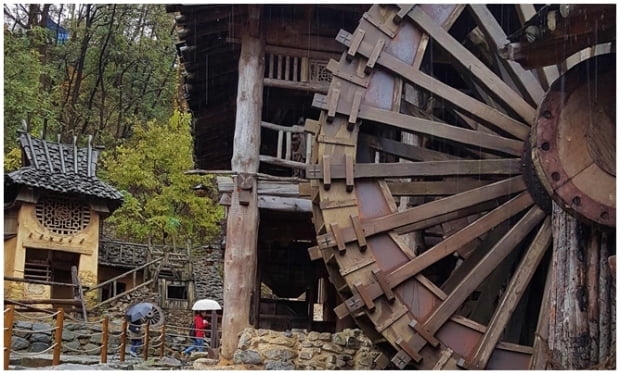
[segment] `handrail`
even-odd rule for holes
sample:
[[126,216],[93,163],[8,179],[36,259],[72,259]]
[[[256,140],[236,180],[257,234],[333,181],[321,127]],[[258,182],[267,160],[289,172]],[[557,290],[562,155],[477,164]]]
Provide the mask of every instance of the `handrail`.
[[95,309],[118,299],[123,296],[127,295],[134,291],[147,286],[153,283],[155,279],[154,278],[142,283],[135,287],[129,290],[123,292],[111,298],[105,300],[97,304],[90,309]]
[[296,125],[292,126],[284,126],[275,124],[268,122],[262,121],[261,123],[261,127],[269,129],[276,131],[281,131],[295,133],[303,133],[305,132],[304,127]]
[[88,289],[83,293],[86,293],[100,288],[115,281],[144,268],[145,268],[157,262],[162,260],[162,258],[158,258],[150,262],[133,269],[115,277],[105,281],[92,287],[88,287]]

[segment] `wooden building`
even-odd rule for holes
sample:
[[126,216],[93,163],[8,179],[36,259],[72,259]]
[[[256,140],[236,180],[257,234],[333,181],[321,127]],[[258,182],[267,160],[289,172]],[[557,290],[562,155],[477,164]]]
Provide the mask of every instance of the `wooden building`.
[[[96,177],[96,167],[99,150],[89,144],[85,147],[78,147],[77,143],[67,144],[39,139],[24,131],[18,136],[23,156],[23,167],[5,175],[4,188],[4,268],[5,279],[4,288],[5,299],[18,300],[49,300],[73,299],[75,295],[72,285],[78,283],[85,287],[96,285],[100,280],[98,265],[100,224],[102,220],[122,204],[122,194]],[[94,293],[85,303],[93,304],[97,301]],[[50,305],[38,305],[45,308]]]
[[[272,321],[294,320],[261,300],[260,283],[266,283],[278,296],[291,297],[305,290],[308,327],[341,328],[353,320],[385,353],[375,361],[376,367],[435,369],[518,369],[554,367],[556,357],[579,356],[579,360],[562,359],[567,368],[581,368],[610,359],[615,342],[613,281],[607,259],[615,256],[615,143],[615,49],[615,5],[552,5],[548,6],[492,4],[322,5],[173,5],[168,10],[176,13],[185,94],[194,117],[193,129],[197,172],[231,175],[218,180],[223,203],[228,206],[222,355],[229,360],[236,346],[236,335],[244,325],[290,327]],[[310,305],[325,304],[325,321],[339,320],[327,327],[311,323]],[[564,333],[561,317],[573,321]],[[565,279],[569,267],[579,275]]]

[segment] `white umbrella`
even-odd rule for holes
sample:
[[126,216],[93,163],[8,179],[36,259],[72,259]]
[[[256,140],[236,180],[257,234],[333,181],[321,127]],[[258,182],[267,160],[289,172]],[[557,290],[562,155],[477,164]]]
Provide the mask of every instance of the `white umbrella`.
[[222,308],[221,307],[217,301],[210,299],[201,299],[196,301],[193,305],[192,310],[219,310]]

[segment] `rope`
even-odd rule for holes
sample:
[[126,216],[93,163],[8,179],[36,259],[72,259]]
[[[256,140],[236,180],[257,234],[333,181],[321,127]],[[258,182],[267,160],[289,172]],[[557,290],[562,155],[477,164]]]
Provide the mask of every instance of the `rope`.
[[64,348],[65,348],[70,351],[75,352],[83,352],[87,353],[89,352],[93,352],[102,348],[101,346],[96,347],[88,350],[82,349],[75,349],[65,345]]
[[26,320],[31,319],[29,320],[34,320],[53,319],[53,317],[59,314],[59,312],[55,312],[55,313],[38,317],[32,316],[32,314],[28,314],[16,311],[15,310],[15,315],[22,317],[24,317]]
[[39,355],[44,354],[52,350],[58,343],[55,343],[45,350],[40,352],[34,352],[22,353],[17,351],[11,350],[11,354],[14,354],[18,356],[25,357],[33,357]]

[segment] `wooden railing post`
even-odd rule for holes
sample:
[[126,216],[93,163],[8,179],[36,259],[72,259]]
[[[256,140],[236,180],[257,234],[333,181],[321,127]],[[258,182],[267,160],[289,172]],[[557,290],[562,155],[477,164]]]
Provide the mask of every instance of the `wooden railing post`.
[[64,321],[64,309],[59,307],[56,317],[56,322],[54,344],[52,366],[56,366],[60,364],[60,357],[62,350],[62,337]]
[[10,353],[12,338],[13,327],[14,311],[15,305],[8,305],[4,313],[4,370],[8,370],[9,366],[10,357]]
[[150,324],[146,322],[145,327],[145,332],[143,342],[143,359],[145,362],[148,358],[149,339],[150,331]]
[[162,358],[164,357],[165,349],[165,334],[166,328],[164,324],[161,329],[160,341],[161,343],[160,348],[160,352],[159,357]]
[[121,363],[125,361],[125,357],[127,334],[127,328],[128,323],[126,319],[123,319],[121,330],[120,343],[120,355],[119,359]]
[[101,363],[107,363],[108,343],[109,339],[108,328],[109,322],[109,318],[106,314],[103,319],[102,326],[102,338]]
[[211,314],[211,333],[210,342],[211,348],[215,349],[219,347],[219,343],[218,322],[218,316],[216,311],[212,309]]

